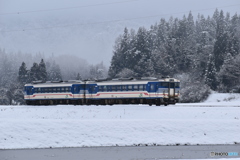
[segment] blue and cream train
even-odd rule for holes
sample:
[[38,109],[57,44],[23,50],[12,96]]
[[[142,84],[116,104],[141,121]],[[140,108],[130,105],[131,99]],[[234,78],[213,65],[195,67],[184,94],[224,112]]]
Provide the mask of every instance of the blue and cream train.
[[164,105],[173,104],[179,102],[180,90],[180,81],[176,79],[167,77],[160,79],[150,77],[148,78],[140,78],[136,79],[134,78],[97,80],[93,81],[85,80],[87,81],[80,81],[72,80],[74,81],[56,82],[49,82],[43,83],[39,81],[34,82],[30,84],[26,84],[24,90],[24,97],[26,104],[31,105],[54,105],[58,104],[93,105],[102,105],[125,104],[147,104],[152,105],[154,104],[158,106],[162,104]]

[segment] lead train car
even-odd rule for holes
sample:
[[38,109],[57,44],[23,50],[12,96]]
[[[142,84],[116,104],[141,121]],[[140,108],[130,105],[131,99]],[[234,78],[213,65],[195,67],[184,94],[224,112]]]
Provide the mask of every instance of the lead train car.
[[162,104],[166,105],[170,104],[174,104],[179,102],[180,90],[180,81],[176,79],[172,78],[165,78],[161,79],[151,78],[143,78],[137,79],[129,78],[127,79],[99,80],[93,81],[71,81],[54,83],[50,82],[46,83],[34,83],[25,85],[25,93],[24,98],[28,105],[43,105],[66,104],[73,104],[102,105],[125,104],[147,104],[152,105],[154,104],[158,106]]
[[30,84],[26,84],[24,90],[24,98],[26,102],[26,104],[31,105],[44,105],[63,104],[83,104],[84,102],[84,89],[85,83],[81,81],[77,81],[57,82],[51,82],[43,83],[39,81],[36,81]]

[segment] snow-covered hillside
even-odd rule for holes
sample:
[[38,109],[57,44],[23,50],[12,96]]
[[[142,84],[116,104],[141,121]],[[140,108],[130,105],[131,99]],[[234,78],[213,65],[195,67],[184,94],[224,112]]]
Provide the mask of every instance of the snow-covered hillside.
[[69,105],[49,106],[0,106],[0,143],[1,149],[12,148],[37,148],[60,147],[102,146],[108,146],[143,145],[174,145],[178,144],[182,145],[199,144],[229,144],[240,143],[240,137],[239,133],[240,123],[240,104],[236,108],[236,103],[232,104],[230,103],[223,106],[215,106],[219,102],[215,102],[210,105],[206,103],[201,103],[201,105],[193,104],[180,104],[173,106],[162,106],[158,107],[154,106],[138,105],[91,106],[73,106]]

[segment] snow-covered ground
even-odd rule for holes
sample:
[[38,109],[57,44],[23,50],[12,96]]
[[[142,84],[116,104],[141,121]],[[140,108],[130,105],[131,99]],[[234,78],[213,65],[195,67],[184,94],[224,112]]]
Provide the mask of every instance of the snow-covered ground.
[[181,104],[165,106],[129,105],[99,106],[75,106],[69,105],[47,106],[0,106],[0,149],[23,148],[38,148],[61,147],[101,146],[150,145],[203,144],[229,144],[240,143],[240,95],[236,94],[220,94],[214,93],[205,103],[191,104]]

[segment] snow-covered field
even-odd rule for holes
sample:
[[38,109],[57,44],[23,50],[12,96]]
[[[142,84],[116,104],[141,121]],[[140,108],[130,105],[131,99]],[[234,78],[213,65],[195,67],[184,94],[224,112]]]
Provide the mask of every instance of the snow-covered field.
[[[101,146],[108,146],[143,145],[147,145],[206,144],[229,144],[240,143],[240,96],[236,94],[232,95],[226,94],[212,94],[205,103],[191,104],[181,104],[165,106],[129,105],[99,106],[74,106],[70,105],[46,106],[0,106],[0,149],[23,148],[38,148],[61,147]],[[233,96],[236,98],[228,98]]]

